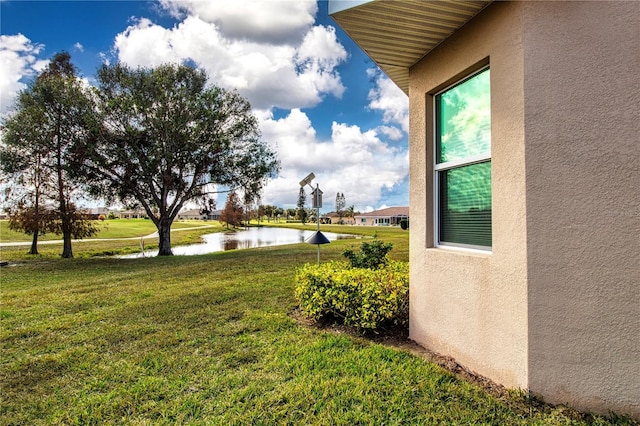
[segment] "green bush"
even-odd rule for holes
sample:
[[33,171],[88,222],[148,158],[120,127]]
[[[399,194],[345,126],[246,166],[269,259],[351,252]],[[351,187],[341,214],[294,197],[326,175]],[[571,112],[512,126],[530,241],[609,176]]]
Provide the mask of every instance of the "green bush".
[[376,269],[354,268],[345,262],[332,262],[319,265],[307,265],[297,270],[295,295],[304,314],[315,320],[332,317],[342,320],[344,324],[365,330],[378,330],[386,325],[407,325],[408,319],[409,263],[388,260],[386,266]]
[[400,225],[401,229],[405,230],[409,229],[409,219],[403,219],[400,221]]
[[385,243],[380,240],[374,240],[371,242],[362,242],[360,252],[355,252],[349,248],[343,252],[343,256],[350,260],[352,267],[357,268],[363,268],[376,269],[382,267],[387,264],[388,260],[386,256],[388,252],[392,249],[393,245],[392,243]]

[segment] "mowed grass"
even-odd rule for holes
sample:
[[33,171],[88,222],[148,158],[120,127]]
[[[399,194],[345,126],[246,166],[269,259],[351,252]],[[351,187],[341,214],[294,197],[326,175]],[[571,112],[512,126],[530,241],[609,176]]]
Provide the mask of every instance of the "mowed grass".
[[[570,410],[527,404],[525,397],[499,398],[410,353],[353,334],[306,326],[293,319],[296,305],[293,295],[295,268],[316,260],[316,247],[303,244],[195,256],[135,259],[94,258],[64,259],[44,256],[31,258],[1,270],[0,281],[0,387],[0,425],[100,424],[163,425],[272,425],[291,424],[318,425],[447,424],[594,424],[631,423],[627,420],[582,416]],[[395,244],[391,256],[402,261],[408,259],[408,233],[397,229],[357,229]],[[360,245],[356,240],[340,240],[321,247],[321,261],[340,259],[343,249]]]

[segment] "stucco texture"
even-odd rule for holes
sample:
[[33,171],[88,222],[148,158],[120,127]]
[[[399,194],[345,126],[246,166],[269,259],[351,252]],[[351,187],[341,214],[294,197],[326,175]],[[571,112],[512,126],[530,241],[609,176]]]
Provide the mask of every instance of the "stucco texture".
[[[471,369],[509,387],[527,389],[553,403],[567,403],[579,409],[606,413],[610,411],[640,417],[640,78],[640,2],[494,2],[410,69],[410,188],[411,244],[410,337],[428,348],[453,357]],[[433,215],[433,94],[488,63],[491,69],[492,171],[492,252],[482,253],[435,247]]]
[[[525,192],[524,141],[523,70],[520,34],[520,6],[506,3],[491,5],[491,12],[481,14],[447,40],[410,70],[410,199],[412,223],[411,242],[410,337],[431,349],[454,357],[461,363],[510,387],[527,387],[527,320]],[[490,254],[434,248],[433,200],[433,94],[487,64],[491,67],[492,175],[493,246]]]
[[570,402],[575,406],[606,412],[610,410],[628,412],[640,418],[640,77],[640,2],[542,2],[524,4],[523,27],[525,100],[529,333],[529,388],[554,402]]

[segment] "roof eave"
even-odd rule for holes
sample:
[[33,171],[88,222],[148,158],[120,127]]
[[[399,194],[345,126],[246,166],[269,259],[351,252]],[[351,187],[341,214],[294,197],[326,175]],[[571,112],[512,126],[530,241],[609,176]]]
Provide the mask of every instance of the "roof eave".
[[465,0],[414,0],[392,1],[377,0],[350,2],[339,0],[329,0],[330,16],[363,50],[385,73],[391,80],[408,95],[409,89],[409,69],[427,54],[470,20],[489,4],[492,0],[469,1]]

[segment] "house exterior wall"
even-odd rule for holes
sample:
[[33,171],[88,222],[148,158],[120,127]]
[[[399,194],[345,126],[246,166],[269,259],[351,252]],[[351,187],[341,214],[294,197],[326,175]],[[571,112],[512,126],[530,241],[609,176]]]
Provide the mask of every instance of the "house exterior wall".
[[[527,256],[523,78],[523,57],[521,32],[523,5],[519,3],[494,3],[430,53],[410,70],[410,211],[411,220],[410,255],[411,275],[410,286],[410,337],[427,348],[453,357],[466,366],[509,387],[527,388],[528,379]],[[492,253],[478,253],[434,247],[433,166],[433,94],[487,64],[491,67],[492,179]]]
[[[580,409],[606,413],[610,411],[640,417],[640,316],[637,311],[640,301],[640,93],[637,71],[640,67],[640,2],[495,2],[410,69],[410,190],[411,242],[410,337],[431,350],[451,356],[469,368],[507,386],[527,389],[553,403],[566,403]],[[470,252],[434,247],[433,168],[433,94],[487,63],[491,70],[492,166],[492,253]]]
[[527,203],[526,208],[527,223],[529,339],[529,388],[549,401],[602,412],[612,411],[640,416],[640,79],[640,2],[536,2],[524,4],[523,23]]

